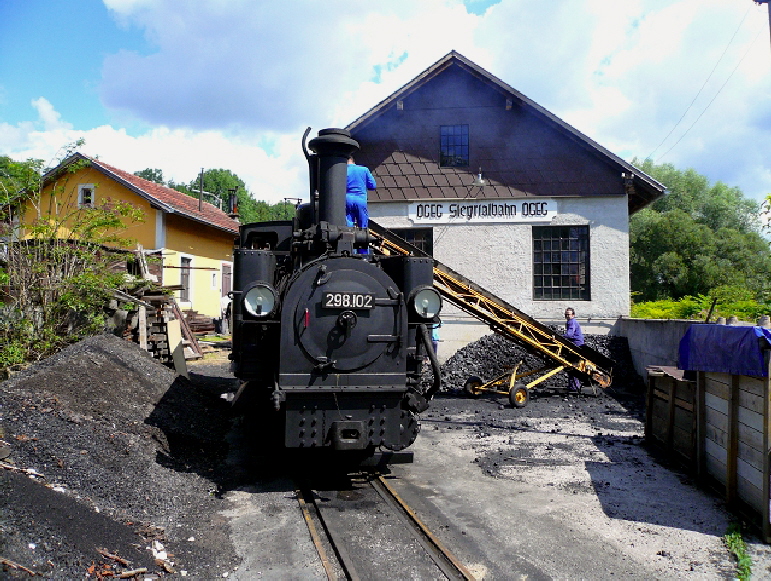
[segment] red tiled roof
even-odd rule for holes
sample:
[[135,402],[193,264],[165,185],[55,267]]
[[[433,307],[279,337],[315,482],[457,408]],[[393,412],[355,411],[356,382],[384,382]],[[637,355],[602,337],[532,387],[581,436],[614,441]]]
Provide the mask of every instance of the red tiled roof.
[[79,153],[75,154],[63,162],[59,167],[63,167],[79,159],[85,159],[90,162],[90,166],[126,187],[145,199],[153,206],[169,213],[179,214],[187,218],[237,235],[240,224],[237,220],[232,219],[224,212],[208,202],[203,202],[199,211],[199,200],[176,190],[142,178],[98,160]]

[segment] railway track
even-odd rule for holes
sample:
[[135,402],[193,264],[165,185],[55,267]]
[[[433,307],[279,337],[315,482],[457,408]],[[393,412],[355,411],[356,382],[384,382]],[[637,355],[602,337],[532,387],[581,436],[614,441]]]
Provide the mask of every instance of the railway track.
[[353,477],[342,485],[328,486],[326,491],[315,485],[304,483],[298,487],[298,500],[311,536],[329,580],[346,579],[352,581],[374,579],[395,579],[399,578],[426,579],[473,580],[474,578],[458,559],[450,553],[393,489],[382,475],[361,474]]

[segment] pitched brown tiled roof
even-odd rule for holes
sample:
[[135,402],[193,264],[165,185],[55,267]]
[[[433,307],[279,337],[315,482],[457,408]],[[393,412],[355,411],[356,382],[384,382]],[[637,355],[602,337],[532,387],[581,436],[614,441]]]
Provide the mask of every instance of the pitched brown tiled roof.
[[90,163],[89,167],[95,169],[129,189],[147,201],[154,207],[173,214],[178,214],[197,222],[205,224],[237,235],[240,223],[232,219],[220,209],[207,202],[203,202],[200,209],[198,199],[160,184],[144,179],[98,160],[79,153],[75,153],[64,161],[55,169],[44,176],[44,181],[60,169],[78,160],[84,159]]
[[[563,160],[552,151],[547,161],[536,162],[524,146],[513,143],[504,144],[511,150],[507,156],[517,162],[504,164],[481,142],[474,151],[477,160],[484,160],[484,177],[489,185],[482,191],[474,191],[474,196],[508,198],[535,195],[567,196],[576,194],[576,184],[593,187],[592,195],[616,195],[623,193],[620,175],[625,174],[627,182],[623,187],[629,195],[630,215],[664,194],[663,185],[602,146],[512,87],[455,51],[451,51],[412,80],[359,117],[346,127],[357,140],[382,118],[386,124],[395,122],[389,116],[399,101],[405,102],[446,71],[460,69],[506,96],[514,104],[542,123],[544,128],[554,129],[565,138],[562,142],[578,144],[581,150],[562,148]],[[368,149],[356,156],[367,166],[367,161],[376,160],[373,169],[379,188],[371,194],[371,200],[409,200],[440,197],[449,198],[470,196],[469,186],[477,168],[440,168],[431,154],[418,156],[414,153],[434,151],[433,143],[422,143],[421,132],[426,130],[418,121],[409,141],[409,153],[398,138],[385,131],[385,135],[365,144]],[[613,183],[609,182],[608,175],[592,175],[576,162],[576,154],[600,160],[614,171]],[[542,137],[533,135],[535,142]]]

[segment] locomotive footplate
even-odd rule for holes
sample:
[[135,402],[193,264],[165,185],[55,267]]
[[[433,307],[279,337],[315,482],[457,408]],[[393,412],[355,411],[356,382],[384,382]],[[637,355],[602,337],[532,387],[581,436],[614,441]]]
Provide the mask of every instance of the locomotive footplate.
[[286,416],[285,433],[285,446],[292,448],[328,447],[337,450],[362,450],[380,447],[398,452],[413,443],[419,430],[419,424],[415,415],[401,407],[403,393],[382,393],[374,400],[371,394],[363,395],[328,391],[324,393],[304,394],[288,393],[285,405]]

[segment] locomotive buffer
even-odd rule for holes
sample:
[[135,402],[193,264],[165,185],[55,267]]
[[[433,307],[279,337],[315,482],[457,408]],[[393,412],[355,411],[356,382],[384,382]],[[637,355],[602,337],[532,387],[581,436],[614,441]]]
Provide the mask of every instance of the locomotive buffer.
[[[521,362],[511,370],[487,382],[475,377],[470,377],[465,386],[468,393],[476,397],[484,390],[508,395],[512,406],[520,408],[527,404],[530,390],[562,370],[569,369],[590,381],[593,387],[598,386],[604,388],[610,385],[613,360],[586,346],[576,346],[569,340],[438,261],[434,259],[434,286],[444,298],[464,311],[489,325],[491,329],[524,347],[529,351],[541,355],[548,363],[545,368],[518,373]],[[381,253],[390,255],[397,254],[429,257],[429,255],[385,228],[370,220],[369,231],[374,241],[370,246]]]

